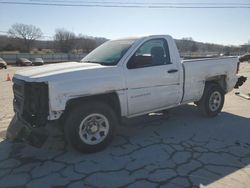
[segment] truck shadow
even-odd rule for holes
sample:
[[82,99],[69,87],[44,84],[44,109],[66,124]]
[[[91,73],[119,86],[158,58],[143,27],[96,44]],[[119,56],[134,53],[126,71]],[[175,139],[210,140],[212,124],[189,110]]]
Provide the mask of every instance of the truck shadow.
[[[223,112],[215,118],[204,118],[198,114],[194,105],[185,105],[180,107],[172,109],[168,111],[156,113],[128,120],[122,126],[117,128],[117,134],[111,146],[100,152],[92,154],[81,154],[67,147],[60,136],[51,139],[45,148],[37,149],[23,143],[14,143],[7,141],[1,141],[0,146],[1,157],[0,164],[0,172],[5,175],[0,175],[0,183],[6,178],[14,177],[22,169],[29,169],[22,172],[28,174],[31,178],[22,184],[24,185],[31,182],[34,177],[44,177],[40,182],[48,182],[49,177],[57,174],[65,176],[66,180],[56,181],[51,181],[50,186],[69,185],[77,181],[86,183],[91,186],[114,187],[133,185],[136,186],[138,182],[144,183],[140,186],[147,186],[148,182],[154,185],[167,185],[171,187],[196,187],[200,185],[219,185],[225,187],[230,187],[233,183],[238,182],[238,185],[245,185],[240,179],[231,178],[229,182],[223,179],[233,175],[244,169],[246,174],[241,173],[242,181],[249,181],[250,170],[245,168],[250,164],[250,142],[249,138],[250,128],[250,119],[225,112]],[[10,159],[19,165],[7,165]],[[10,172],[5,170],[10,168]],[[29,168],[26,166],[33,166]]]

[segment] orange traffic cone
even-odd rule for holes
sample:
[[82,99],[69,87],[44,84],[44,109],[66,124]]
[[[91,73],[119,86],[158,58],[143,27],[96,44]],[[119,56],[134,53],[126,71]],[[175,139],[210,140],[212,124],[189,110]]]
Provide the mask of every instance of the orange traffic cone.
[[11,78],[8,72],[6,79],[6,81],[11,81]]

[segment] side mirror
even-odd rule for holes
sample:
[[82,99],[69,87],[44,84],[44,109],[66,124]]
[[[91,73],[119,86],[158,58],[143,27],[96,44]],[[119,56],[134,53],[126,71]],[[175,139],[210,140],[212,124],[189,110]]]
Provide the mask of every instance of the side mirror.
[[127,66],[128,69],[132,69],[145,67],[153,65],[152,64],[152,56],[150,55],[147,56],[143,55],[134,56],[136,55],[132,56],[130,60],[128,61]]
[[136,64],[135,66],[135,61],[136,57],[135,59],[136,56],[133,55],[130,59],[127,64],[127,68],[130,69],[131,69],[135,68]]

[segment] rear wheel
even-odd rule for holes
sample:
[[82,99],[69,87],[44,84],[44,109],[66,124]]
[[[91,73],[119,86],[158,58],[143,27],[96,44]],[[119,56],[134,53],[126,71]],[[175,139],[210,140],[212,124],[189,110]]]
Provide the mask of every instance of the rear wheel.
[[196,102],[196,104],[198,107],[198,108],[202,114],[209,117],[213,117],[220,113],[223,107],[224,103],[224,92],[221,87],[217,84],[213,83],[207,83],[204,90],[203,95],[200,101]]
[[64,130],[66,138],[70,145],[79,151],[86,153],[99,151],[105,148],[111,141],[114,135],[115,127],[117,123],[115,115],[111,107],[104,103],[100,102],[87,102],[82,104],[75,107],[69,114],[66,119]]

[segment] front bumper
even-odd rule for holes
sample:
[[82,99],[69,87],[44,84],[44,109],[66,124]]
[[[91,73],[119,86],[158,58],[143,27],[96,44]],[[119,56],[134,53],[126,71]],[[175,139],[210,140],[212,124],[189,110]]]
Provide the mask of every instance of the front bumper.
[[31,145],[38,147],[42,146],[48,137],[48,133],[45,129],[46,124],[48,123],[47,119],[48,113],[48,87],[46,83],[26,82],[22,80],[14,78],[13,79],[13,91],[14,95],[13,106],[15,114],[7,130],[7,138],[14,140],[26,141]]
[[22,141],[26,142],[31,145],[36,147],[40,147],[44,144],[47,139],[49,134],[47,130],[44,127],[34,128],[27,123],[26,121],[19,117],[18,118],[18,114],[16,114],[13,118],[7,130],[6,137],[11,140],[14,141]]

